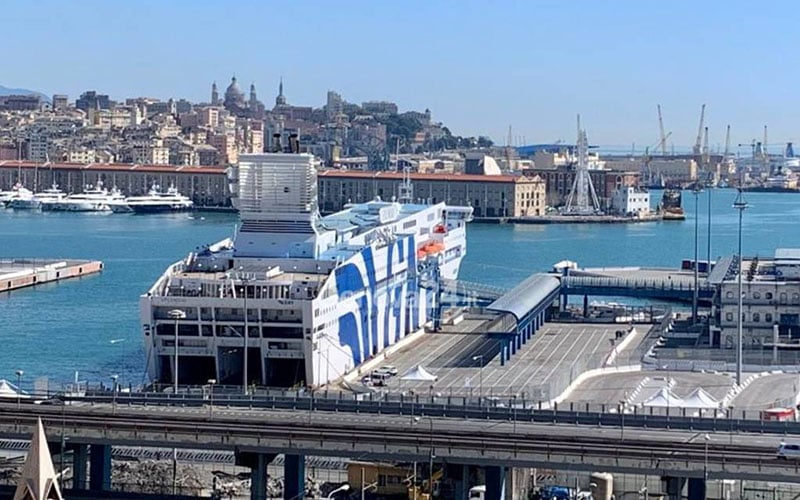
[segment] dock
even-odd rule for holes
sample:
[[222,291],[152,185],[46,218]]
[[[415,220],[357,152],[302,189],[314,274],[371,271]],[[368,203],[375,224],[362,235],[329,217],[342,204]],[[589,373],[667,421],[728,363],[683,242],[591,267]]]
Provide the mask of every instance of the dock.
[[509,223],[524,224],[625,224],[636,223],[657,222],[663,220],[662,214],[658,213],[646,214],[648,215],[634,216],[608,215],[563,215],[559,214],[536,216],[515,217],[507,219]]
[[38,285],[46,283],[50,283],[72,278],[76,278],[101,272],[104,264],[100,261],[64,259],[21,259],[0,259],[0,293]]

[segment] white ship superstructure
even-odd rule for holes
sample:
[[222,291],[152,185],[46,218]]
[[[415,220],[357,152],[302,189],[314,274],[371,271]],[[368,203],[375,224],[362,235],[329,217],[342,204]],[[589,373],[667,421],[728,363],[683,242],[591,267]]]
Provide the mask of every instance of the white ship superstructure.
[[119,190],[115,188],[110,192],[102,186],[99,182],[97,187],[87,186],[83,193],[72,194],[63,198],[55,200],[42,204],[42,209],[52,211],[83,212],[104,212],[111,211],[112,205],[124,202],[125,198]]
[[432,319],[434,295],[427,288],[439,277],[455,279],[466,250],[466,224],[472,215],[472,208],[379,201],[351,205],[341,212],[322,218],[318,213],[316,191],[316,161],[312,155],[298,153],[295,139],[291,151],[240,156],[238,168],[232,171],[232,188],[241,218],[235,238],[208,247],[169,267],[141,300],[141,313],[150,379],[164,383],[173,383],[176,328],[178,333],[179,383],[204,384],[211,378],[222,384],[242,385],[246,366],[248,383],[276,387],[315,387],[333,380],[422,327]]

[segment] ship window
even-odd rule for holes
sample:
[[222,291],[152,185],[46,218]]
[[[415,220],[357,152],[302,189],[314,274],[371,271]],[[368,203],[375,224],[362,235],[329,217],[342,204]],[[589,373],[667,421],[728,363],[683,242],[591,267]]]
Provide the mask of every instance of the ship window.
[[285,193],[289,193],[289,191],[290,191],[288,186],[287,186],[283,188],[283,192]]
[[759,292],[755,291],[752,295],[754,299],[760,299],[760,295],[761,296]]
[[734,294],[733,293],[732,291],[728,291],[727,293],[726,291],[726,298],[732,298]]
[[752,321],[755,322],[759,322],[760,320],[760,314],[756,312],[755,311],[752,315]]
[[772,322],[773,320],[772,314],[770,313],[765,313],[765,322]]
[[767,292],[765,293],[765,297],[767,300],[771,300],[773,298],[773,294],[771,292]]
[[733,313],[729,312],[727,313],[726,314],[726,321],[733,321]]

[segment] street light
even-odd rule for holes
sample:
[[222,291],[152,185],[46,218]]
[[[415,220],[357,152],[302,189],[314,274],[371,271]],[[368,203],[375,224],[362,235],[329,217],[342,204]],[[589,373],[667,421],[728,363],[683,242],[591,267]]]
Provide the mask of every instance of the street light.
[[209,384],[209,417],[213,417],[213,402],[214,386],[217,382],[216,379],[210,379],[206,382]]
[[692,190],[695,198],[695,208],[694,241],[694,283],[692,311],[693,316],[692,321],[693,325],[697,323],[698,307],[698,246],[698,239],[699,217],[698,202],[699,194],[702,190],[698,180],[696,181]]
[[112,381],[112,413],[115,414],[116,410],[116,400],[117,386],[118,376],[119,375],[115,374],[110,377]]
[[482,376],[484,361],[484,355],[480,354],[472,357],[472,361],[480,361],[479,372],[479,399],[482,401],[483,376]]
[[742,359],[743,353],[742,349],[743,339],[742,313],[743,307],[743,301],[742,297],[743,289],[742,273],[743,269],[742,244],[742,220],[744,210],[748,208],[748,205],[744,198],[744,193],[741,179],[737,197],[733,204],[733,208],[739,211],[738,220],[738,300],[737,323],[736,383],[740,387],[742,383],[743,360]]
[[620,439],[624,441],[624,424],[626,400],[620,400],[620,404],[619,409],[621,417],[621,430]]
[[327,497],[327,499],[332,499],[334,494],[341,492],[346,492],[350,490],[350,484],[346,483],[344,484],[338,488],[331,491]]
[[433,461],[435,456],[433,444],[433,419],[427,415],[423,417],[415,417],[415,423],[419,422],[421,418],[428,418],[430,425],[430,433],[429,456],[429,481],[428,488],[429,494],[432,494],[433,488]]
[[21,385],[21,380],[24,373],[24,371],[22,370],[16,370],[17,384],[17,409],[20,409],[21,403],[21,396],[22,392]]
[[[239,278],[243,285],[243,292],[242,293],[244,310],[243,343],[243,378],[242,387],[244,395],[248,395],[249,391],[248,390],[248,343],[249,331],[247,301],[247,289],[250,279],[246,276],[240,273]],[[243,270],[240,266],[239,271]]]
[[[711,438],[709,434],[705,434],[704,437],[705,442],[704,451],[704,467],[703,472],[704,476],[704,483],[707,483],[708,479],[708,454],[709,442]],[[704,484],[704,487],[707,488],[707,484]]]
[[187,315],[185,311],[178,309],[173,309],[168,312],[169,317],[175,321],[174,338],[174,359],[173,382],[174,394],[178,394],[179,376],[178,378],[179,372],[179,320],[185,319]]

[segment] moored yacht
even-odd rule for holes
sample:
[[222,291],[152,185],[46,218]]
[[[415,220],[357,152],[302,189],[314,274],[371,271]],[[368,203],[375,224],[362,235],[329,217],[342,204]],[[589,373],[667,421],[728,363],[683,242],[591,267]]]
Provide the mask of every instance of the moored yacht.
[[117,188],[113,188],[110,192],[106,189],[102,187],[102,183],[99,181],[97,187],[87,186],[83,193],[76,194],[72,194],[62,199],[41,205],[43,210],[75,212],[106,212],[111,211],[111,205],[124,201],[124,196]]
[[[51,187],[40,192],[33,194],[25,188],[21,188],[18,196],[12,198],[7,204],[8,208],[19,209],[39,209],[44,204],[62,199],[66,195],[55,183]],[[24,194],[23,190],[27,192]]]
[[33,193],[23,187],[20,183],[16,183],[10,190],[4,191],[0,191],[0,205],[5,206],[13,199],[19,196],[21,192],[26,193],[32,196]]
[[[165,191],[161,191],[158,185],[154,185],[147,195],[129,197],[125,199],[125,204],[133,213],[157,213],[187,211],[193,209],[193,204],[192,200],[178,192],[176,188],[172,186]],[[114,211],[121,211],[120,209]]]

